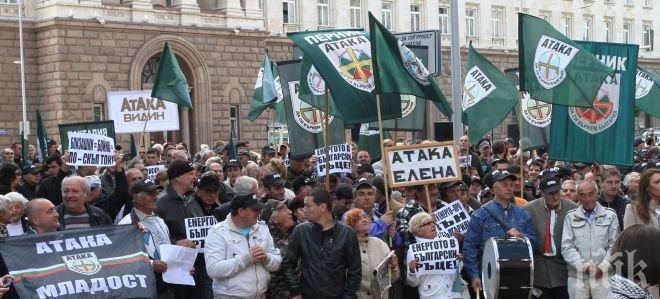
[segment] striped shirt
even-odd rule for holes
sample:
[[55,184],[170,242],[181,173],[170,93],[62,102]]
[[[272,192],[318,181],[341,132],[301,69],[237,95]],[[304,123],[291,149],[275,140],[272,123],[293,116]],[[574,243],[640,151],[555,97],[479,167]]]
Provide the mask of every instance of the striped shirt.
[[64,215],[64,221],[65,229],[68,230],[74,229],[87,228],[91,227],[89,214],[86,211],[82,213],[74,213],[70,211],[66,211]]

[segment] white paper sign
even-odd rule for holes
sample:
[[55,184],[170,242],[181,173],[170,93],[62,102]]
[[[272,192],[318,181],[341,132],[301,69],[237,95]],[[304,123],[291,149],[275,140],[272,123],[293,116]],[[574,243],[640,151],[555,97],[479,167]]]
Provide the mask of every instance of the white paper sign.
[[198,250],[196,249],[180,246],[168,244],[160,244],[159,250],[162,262],[163,260],[167,265],[167,269],[163,274],[163,280],[168,283],[195,286],[195,282],[189,271],[194,268],[194,263],[197,257]]
[[205,216],[201,217],[184,218],[186,233],[186,237],[195,243],[200,252],[203,252],[204,244],[208,231],[211,227],[217,223],[217,219],[213,216]]
[[[348,144],[338,144],[336,145],[332,145],[329,147],[330,151],[329,156],[330,156],[329,161],[329,174],[338,173],[352,173],[352,155],[351,146]],[[320,148],[315,150],[315,154],[318,158],[317,165],[317,172],[319,176],[323,176],[326,172],[326,161],[325,148]]]
[[470,155],[466,155],[464,156],[460,156],[459,158],[461,166],[463,166],[470,167],[471,165],[472,160],[472,156]]
[[470,215],[465,209],[459,200],[457,200],[437,210],[433,213],[436,223],[438,237],[451,237],[453,232],[459,232],[464,234],[467,230],[470,219]]
[[413,258],[418,260],[418,265],[417,272],[419,276],[431,274],[456,274],[458,267],[458,262],[456,259],[459,249],[458,241],[454,237],[450,238],[442,238],[436,239],[426,242],[415,243],[410,245],[409,250],[412,254]]
[[100,135],[75,132],[69,132],[68,136],[69,165],[80,166],[111,166],[115,165],[115,144],[112,138]]
[[[136,91],[127,91],[107,92],[108,106],[108,118],[114,121],[115,133],[134,133],[141,132],[144,128],[145,132],[164,131],[172,131],[179,130],[179,122],[178,107],[175,103],[153,98],[151,96],[151,90],[140,90]],[[145,129],[145,121],[148,122]]]
[[385,167],[389,171],[388,176],[392,187],[401,187],[461,180],[461,174],[457,148],[453,142],[442,142],[390,147],[385,148],[386,156],[389,167]]
[[146,167],[147,175],[148,180],[153,181],[155,180],[156,176],[160,171],[165,169],[165,166],[163,165],[155,165],[151,166],[148,166]]

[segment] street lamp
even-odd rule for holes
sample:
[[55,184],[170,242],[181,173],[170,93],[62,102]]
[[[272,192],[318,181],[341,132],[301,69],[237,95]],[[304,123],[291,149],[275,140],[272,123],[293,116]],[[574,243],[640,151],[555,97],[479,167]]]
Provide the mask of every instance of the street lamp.
[[21,86],[22,108],[22,121],[19,127],[21,132],[22,154],[21,152],[23,163],[27,162],[27,148],[26,139],[29,134],[29,124],[27,120],[26,96],[25,85],[25,63],[24,56],[23,33],[23,17],[22,0],[17,0],[18,8],[19,30],[20,57],[20,61],[17,62],[20,63]]

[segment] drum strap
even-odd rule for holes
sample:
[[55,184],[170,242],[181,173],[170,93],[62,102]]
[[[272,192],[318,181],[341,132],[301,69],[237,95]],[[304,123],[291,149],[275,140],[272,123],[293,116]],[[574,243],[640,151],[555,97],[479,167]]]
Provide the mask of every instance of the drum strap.
[[490,205],[487,205],[483,207],[484,209],[495,222],[503,228],[505,232],[509,231],[509,227],[508,226],[504,224],[504,222],[491,211],[488,207]]

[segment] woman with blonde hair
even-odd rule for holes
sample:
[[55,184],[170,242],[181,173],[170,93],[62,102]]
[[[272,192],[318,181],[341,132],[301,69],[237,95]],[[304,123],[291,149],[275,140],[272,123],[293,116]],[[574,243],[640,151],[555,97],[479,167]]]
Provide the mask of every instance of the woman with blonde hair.
[[278,173],[284,181],[287,181],[287,168],[284,162],[284,160],[277,158],[273,158],[266,167],[267,167],[273,171],[273,173]]
[[642,173],[639,184],[636,200],[626,206],[623,221],[623,230],[635,224],[649,225],[656,228],[660,228],[659,220],[660,216],[660,169],[648,169]]
[[377,266],[389,256],[389,265],[391,268],[391,280],[396,281],[399,276],[399,272],[397,259],[395,254],[390,255],[390,250],[387,244],[383,241],[377,238],[369,236],[369,229],[372,221],[362,209],[355,208],[346,212],[344,216],[344,223],[351,227],[356,231],[360,248],[361,258],[362,278],[360,288],[357,293],[358,298],[379,298],[388,299],[388,292],[384,292],[383,296],[379,295],[375,282],[376,278],[373,273]]
[[[457,274],[427,274],[422,276],[417,274],[417,269],[419,261],[413,257],[413,253],[409,249],[406,260],[408,267],[406,276],[406,280],[410,286],[418,288],[420,299],[443,298],[470,298],[467,287],[463,287],[463,293],[453,292],[453,286],[456,279],[460,279],[460,276],[457,278]],[[409,230],[415,238],[416,243],[428,242],[436,238],[437,234],[434,217],[430,214],[426,213],[417,213],[409,220]]]

